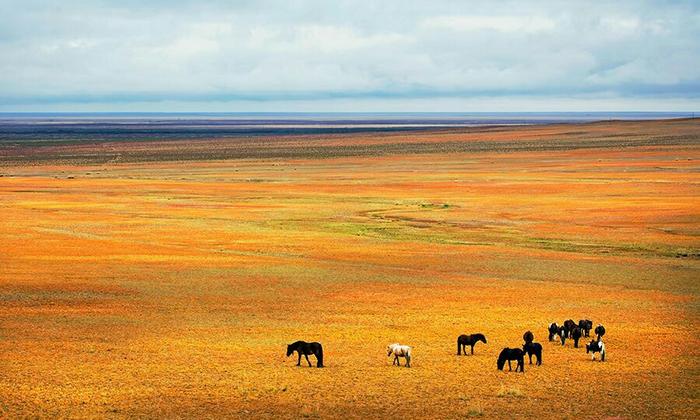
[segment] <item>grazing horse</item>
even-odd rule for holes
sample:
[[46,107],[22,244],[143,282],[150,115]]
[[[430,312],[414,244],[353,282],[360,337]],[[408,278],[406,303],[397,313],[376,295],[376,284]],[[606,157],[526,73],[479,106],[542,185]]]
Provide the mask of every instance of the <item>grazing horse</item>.
[[304,355],[310,367],[312,366],[309,360],[308,355],[312,354],[316,356],[317,362],[317,367],[322,369],[323,365],[323,349],[321,344],[317,342],[308,343],[304,341],[297,341],[287,346],[287,357],[291,356],[295,350],[298,354],[298,362],[296,366],[300,366],[301,356]]
[[571,332],[576,325],[578,325],[571,319],[569,319],[565,321],[563,325],[564,327],[566,332],[567,338],[571,338]]
[[523,339],[526,344],[529,343],[530,343],[534,340],[534,336],[532,332],[528,330],[528,331],[525,332],[523,336]]
[[574,341],[574,347],[578,349],[578,342],[582,335],[582,329],[577,326],[575,326],[571,331],[571,337]]
[[579,320],[579,324],[578,325],[584,333],[584,337],[589,337],[589,333],[592,328],[593,328],[593,324],[591,320],[585,319],[581,319],[583,320]]
[[404,357],[406,360],[405,366],[410,368],[411,354],[411,347],[405,345],[401,345],[397,343],[387,345],[387,356],[394,355],[394,359],[392,365],[397,364],[395,365],[400,366],[399,357]]
[[551,323],[548,328],[549,338],[548,338],[550,342],[553,341],[555,336],[558,335],[559,327],[556,323]]
[[563,325],[559,327],[558,335],[559,335],[561,341],[561,345],[564,346],[568,334],[566,329]]
[[512,359],[517,361],[516,372],[520,369],[520,371],[524,373],[524,352],[519,348],[504,348],[501,352],[498,358],[497,363],[497,368],[502,371],[507,360],[509,367],[509,371],[512,371],[511,363]]
[[486,344],[487,342],[486,337],[480,333],[469,335],[460,335],[457,340],[458,355],[462,355],[461,354],[463,350],[466,356],[466,346],[471,346],[471,352],[472,356],[474,353],[473,349],[475,344],[480,341]]
[[600,341],[605,334],[606,331],[603,325],[601,324],[600,324],[595,328],[594,332],[596,335],[597,336],[597,340]]
[[541,365],[542,359],[542,347],[540,343],[527,342],[527,343],[523,345],[523,351],[528,354],[529,358],[529,364],[532,365],[532,356],[535,355],[536,357],[536,365]]
[[601,355],[601,361],[605,361],[605,353],[606,355],[605,345],[602,341],[598,340],[593,340],[588,344],[586,346],[586,353],[592,353],[592,361],[596,360],[595,359],[595,353],[599,352]]

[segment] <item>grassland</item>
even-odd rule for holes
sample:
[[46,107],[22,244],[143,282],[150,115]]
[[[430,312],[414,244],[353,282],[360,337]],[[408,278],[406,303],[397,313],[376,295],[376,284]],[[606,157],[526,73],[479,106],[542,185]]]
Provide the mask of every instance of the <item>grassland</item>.
[[[700,169],[700,123],[694,120],[444,130],[429,132],[125,141],[1,143],[0,160],[0,417],[400,417],[426,418],[503,417],[584,418],[699,417]],[[607,362],[591,362],[584,350],[546,342],[546,326],[553,321],[586,318],[606,324]],[[496,371],[496,356],[503,347],[520,345],[528,328],[544,346],[543,363],[520,374]],[[285,344],[299,339],[324,343],[326,369],[298,368],[284,354]],[[383,349],[392,341],[414,346],[413,368],[393,368]],[[457,335],[484,332],[490,342],[477,345],[475,356],[456,357]]]

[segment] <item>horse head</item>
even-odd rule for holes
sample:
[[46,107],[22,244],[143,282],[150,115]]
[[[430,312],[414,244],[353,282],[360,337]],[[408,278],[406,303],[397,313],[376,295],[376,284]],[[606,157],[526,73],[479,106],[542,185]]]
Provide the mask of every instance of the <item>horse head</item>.
[[292,354],[294,350],[293,351],[292,345],[287,345],[287,347],[286,356],[288,357]]
[[506,353],[508,349],[506,348],[504,348],[500,354],[497,361],[497,366],[498,370],[503,370],[505,363],[507,358]]

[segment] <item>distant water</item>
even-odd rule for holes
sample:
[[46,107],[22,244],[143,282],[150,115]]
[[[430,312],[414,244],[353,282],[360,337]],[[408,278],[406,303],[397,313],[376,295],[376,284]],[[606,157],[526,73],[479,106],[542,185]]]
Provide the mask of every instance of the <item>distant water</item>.
[[317,134],[419,130],[459,127],[473,127],[493,125],[521,125],[587,122],[610,120],[644,120],[694,117],[694,113],[662,112],[479,112],[473,113],[0,113],[0,142],[39,141],[147,139],[193,138],[217,136],[250,136],[296,134]]

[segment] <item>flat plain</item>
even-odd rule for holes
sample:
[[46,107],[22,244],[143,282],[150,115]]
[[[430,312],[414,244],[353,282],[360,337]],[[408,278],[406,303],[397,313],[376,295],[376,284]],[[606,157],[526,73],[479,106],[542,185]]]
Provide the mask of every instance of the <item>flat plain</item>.
[[[0,417],[380,417],[700,418],[699,386],[700,200],[700,121],[684,120],[474,128],[406,132],[179,138],[153,138],[0,142]],[[548,323],[587,318],[606,326],[607,361],[592,362],[584,349],[546,341]],[[503,347],[519,347],[526,329],[544,346],[543,366],[526,365],[524,374],[496,370],[496,357]],[[296,357],[285,358],[285,345],[299,339],[323,342],[326,368],[295,367]],[[395,341],[414,348],[413,367],[393,367],[384,348]],[[484,332],[489,343],[476,345],[474,356],[456,356],[458,334]]]

